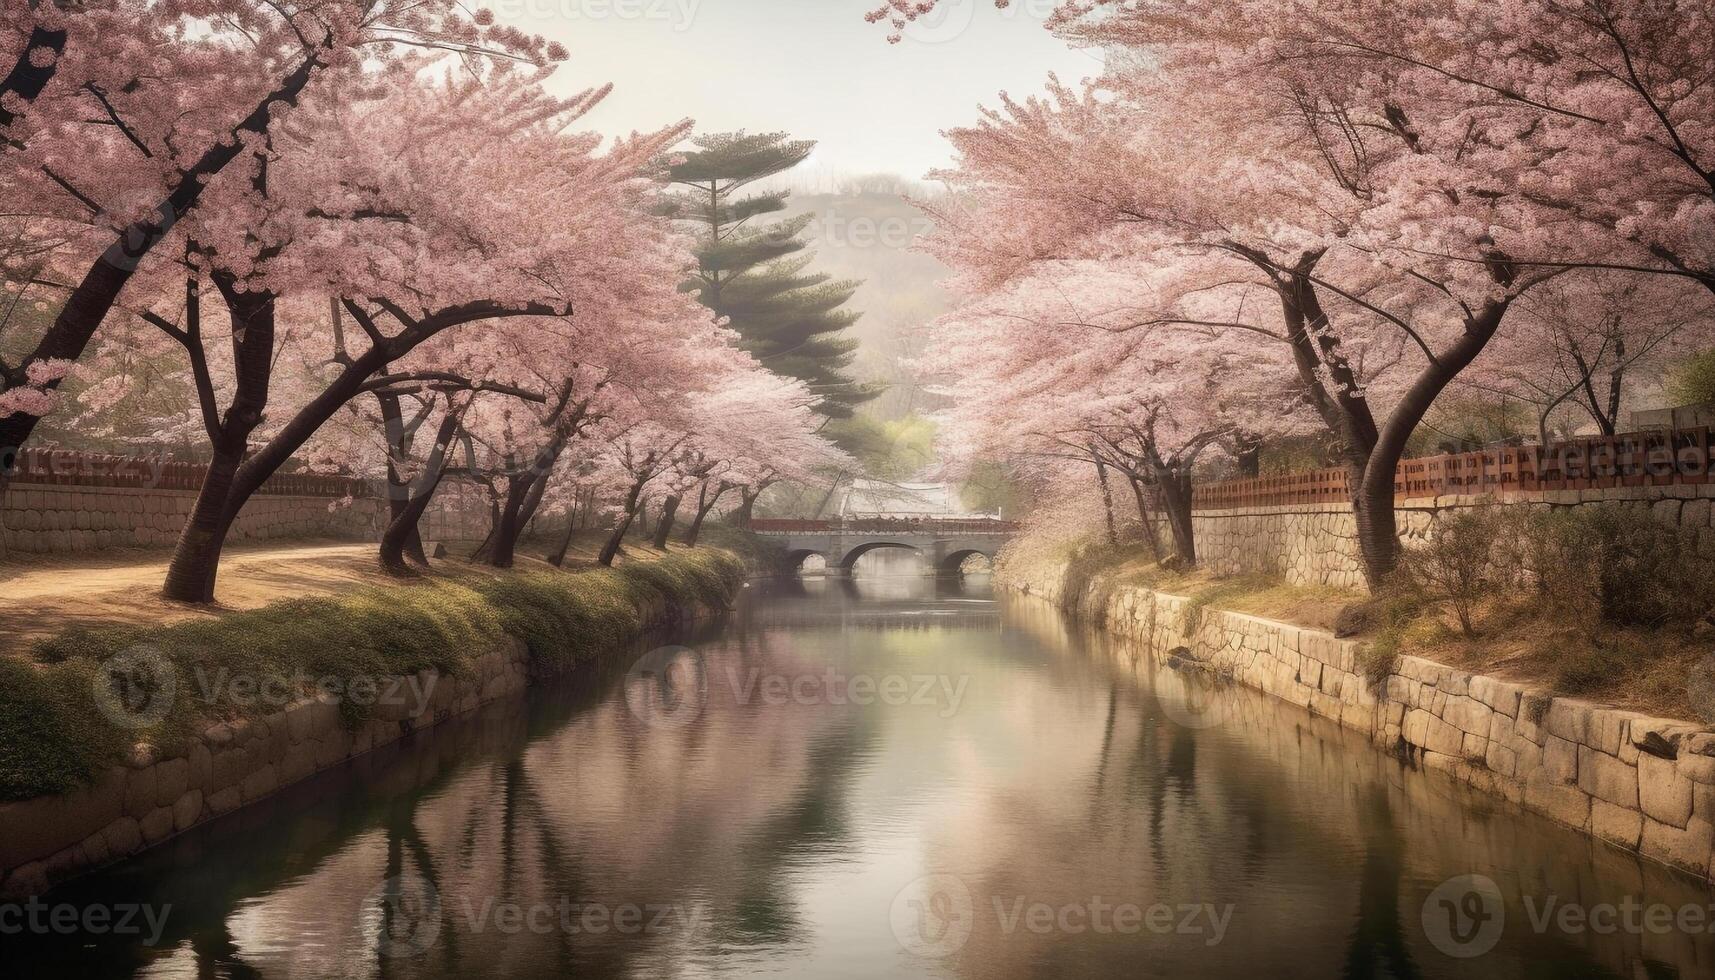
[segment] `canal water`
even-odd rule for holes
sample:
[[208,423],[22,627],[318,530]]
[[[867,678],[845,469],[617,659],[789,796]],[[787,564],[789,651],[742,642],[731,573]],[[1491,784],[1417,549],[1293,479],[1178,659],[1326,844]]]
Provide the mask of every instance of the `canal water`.
[[1038,600],[994,596],[985,578],[862,577],[755,583],[728,622],[409,739],[111,871],[43,897],[33,930],[0,918],[0,976],[244,978],[709,977],[1046,977],[1715,977],[1712,895],[1699,885],[1395,761],[1301,709],[1161,665],[1137,649],[1082,633]]

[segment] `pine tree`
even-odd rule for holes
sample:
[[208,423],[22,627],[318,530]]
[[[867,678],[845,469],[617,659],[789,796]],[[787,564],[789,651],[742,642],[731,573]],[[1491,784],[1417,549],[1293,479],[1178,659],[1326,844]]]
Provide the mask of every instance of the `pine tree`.
[[786,133],[734,133],[697,136],[694,151],[681,153],[670,167],[671,180],[681,189],[671,198],[672,215],[697,227],[696,270],[683,287],[697,292],[702,303],[729,322],[744,348],[777,374],[805,381],[819,398],[817,412],[829,418],[850,418],[854,407],[879,395],[879,387],[856,382],[848,372],[858,341],[842,335],[862,314],[844,309],[860,282],[835,279],[811,269],[813,258],[802,236],[813,216],[760,221],[787,209],[788,191],[741,192],[754,183],[790,169],[807,158],[815,142],[789,139]]

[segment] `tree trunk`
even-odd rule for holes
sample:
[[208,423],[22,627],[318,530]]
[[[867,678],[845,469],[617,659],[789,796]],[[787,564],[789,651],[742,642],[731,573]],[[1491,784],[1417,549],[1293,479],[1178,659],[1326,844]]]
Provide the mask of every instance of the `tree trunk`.
[[1110,547],[1117,547],[1119,543],[1112,496],[1105,463],[1093,452],[1091,456],[1096,469],[1104,510],[1106,535]]
[[582,496],[580,493],[571,508],[568,509],[566,528],[558,547],[548,558],[549,562],[556,567],[563,567],[564,562],[579,526],[579,513]]
[[662,512],[653,537],[653,545],[657,550],[668,551],[668,538],[671,533],[681,499],[680,494],[673,494],[668,496],[663,503]]
[[1400,553],[1395,506],[1395,484],[1398,466],[1412,433],[1445,387],[1481,353],[1498,329],[1510,305],[1510,300],[1490,300],[1467,321],[1461,337],[1420,372],[1390,415],[1362,472],[1362,479],[1355,488],[1354,509],[1366,581],[1372,592],[1382,588],[1398,568]]
[[549,479],[570,434],[563,436],[557,436],[538,452],[529,471],[513,478],[509,483],[508,496],[489,544],[488,563],[497,568],[510,568],[514,564],[517,545],[525,528],[534,517],[544,495]]
[[753,519],[753,511],[756,500],[762,491],[748,492],[741,490],[741,505],[734,511],[734,524],[739,527],[748,529]]
[[240,292],[230,276],[218,274],[214,277],[231,316],[237,379],[234,400],[211,435],[213,455],[207,474],[171,559],[162,594],[175,601],[212,603],[218,565],[224,542],[250,492],[241,492],[240,472],[247,456],[249,436],[261,421],[267,404],[274,355],[275,297],[267,292]]
[[1162,559],[1160,543],[1153,517],[1148,506],[1146,492],[1141,480],[1128,476],[1128,480],[1133,491],[1145,541],[1152,558],[1159,563]]
[[1188,567],[1197,565],[1192,505],[1193,501],[1193,491],[1190,473],[1175,466],[1157,467],[1156,475],[1174,544],[1176,556]]
[[627,510],[604,544],[598,556],[598,565],[605,567],[610,567],[618,553],[624,538],[636,516],[634,510]]
[[409,503],[393,518],[384,532],[380,543],[379,558],[381,566],[390,573],[399,575],[412,574],[406,559],[420,567],[428,567],[429,563],[422,546],[419,530],[420,520],[429,503],[429,492],[425,492],[420,498]]
[[510,568],[514,565],[517,542],[528,519],[524,513],[529,497],[542,477],[534,472],[513,479],[510,483],[506,500],[488,547],[487,563],[493,567],[503,569]]
[[1399,558],[1399,545],[1392,475],[1383,489],[1368,479],[1370,471],[1366,468],[1357,482],[1352,504],[1365,581],[1371,592],[1378,592],[1397,569]]
[[225,540],[237,513],[228,516],[227,510],[233,498],[236,474],[242,460],[241,454],[217,451],[210,463],[191,515],[182,531],[171,559],[162,594],[170,600],[197,603],[212,603],[218,564]]
[[724,483],[719,485],[714,494],[710,495],[700,495],[697,511],[689,528],[684,538],[684,544],[688,547],[695,547],[705,520],[716,504],[719,498],[732,487]]
[[490,527],[484,538],[470,556],[472,561],[485,561],[491,549],[500,525],[501,513],[500,503],[495,499],[491,489],[490,494]]
[[[424,568],[429,568],[429,554],[424,549],[424,536],[422,532],[422,516],[427,508],[427,500],[414,517],[406,519],[405,513],[412,505],[409,482],[401,482],[395,486],[393,481],[398,477],[398,470],[393,470],[393,463],[388,462],[388,529],[402,520],[408,528],[405,533],[405,538],[400,543],[400,557]],[[382,565],[386,565],[386,556],[382,556]],[[392,496],[395,492],[402,496]]]
[[1243,478],[1255,478],[1260,476],[1262,441],[1254,436],[1247,433],[1234,438],[1234,457],[1239,475]]
[[[381,540],[379,558],[383,569],[394,574],[408,574],[409,570],[405,560],[414,543],[421,566],[429,563],[424,555],[418,530],[421,517],[426,511],[447,470],[450,459],[449,448],[463,416],[449,399],[445,413],[436,435],[436,442],[426,462],[420,491],[406,500],[394,515]],[[403,488],[409,494],[409,484]]]
[[[341,374],[294,416],[267,444],[244,460],[232,478],[223,509],[206,536],[190,537],[190,526],[180,544],[186,567],[183,574],[168,576],[172,587],[168,597],[200,602],[211,601],[219,557],[227,530],[250,497],[345,404],[361,393],[364,383],[398,354],[389,345],[371,349],[341,370]],[[175,565],[181,560],[175,553]]]
[[597,563],[605,567],[611,566],[620,549],[625,536],[636,517],[640,504],[641,494],[650,477],[637,477],[632,485],[625,499],[623,516],[602,548]]
[[[389,512],[389,529],[402,519],[411,501],[410,487],[395,463],[395,458],[406,458],[410,450],[411,437],[405,430],[400,398],[395,394],[377,391],[376,396],[381,409],[384,431],[390,450],[390,455],[386,462],[386,477]],[[421,566],[428,567],[429,561],[421,541],[418,518],[406,522],[409,529],[400,545],[400,555]],[[384,546],[382,558],[383,567],[390,567]]]

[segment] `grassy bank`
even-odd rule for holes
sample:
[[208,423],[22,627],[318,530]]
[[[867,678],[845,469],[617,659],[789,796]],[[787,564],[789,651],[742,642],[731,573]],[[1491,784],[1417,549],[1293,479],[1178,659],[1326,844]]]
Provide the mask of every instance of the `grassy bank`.
[[[1140,546],[1117,548],[1086,544],[1054,556],[1051,564],[1064,566],[1067,595],[1087,595],[1095,584],[1108,591],[1131,585],[1191,598],[1188,615],[1219,609],[1256,615],[1365,640],[1365,674],[1384,677],[1398,655],[1412,655],[1556,694],[1584,698],[1664,717],[1715,722],[1715,646],[1715,542],[1657,521],[1642,506],[1605,505],[1556,511],[1481,507],[1443,518],[1434,537],[1407,552],[1400,572],[1377,596],[1317,586],[1294,586],[1264,574],[1217,577],[1203,570],[1175,571],[1155,565]],[[1032,579],[1031,568],[1007,571],[1020,582]],[[1090,601],[1103,607],[1108,596],[1095,594]]]
[[[558,671],[623,646],[643,631],[638,607],[663,603],[727,603],[745,579],[745,562],[723,549],[695,549],[606,569],[565,572],[544,568],[495,575],[462,568],[412,582],[366,587],[343,596],[291,600],[211,619],[142,628],[72,629],[37,643],[29,658],[0,658],[0,800],[17,800],[72,789],[143,742],[166,748],[182,744],[213,722],[264,715],[279,709],[277,697],[206,697],[210,677],[223,680],[219,690],[232,692],[235,678],[306,696],[319,689],[358,690],[364,685],[429,669],[460,677],[510,637],[526,642],[531,657]],[[347,724],[355,725],[367,717],[366,698],[346,697],[339,702]],[[115,722],[112,696],[122,697],[126,709]]]
[[[1214,608],[1281,620],[1318,629],[1331,629],[1341,609],[1367,598],[1365,593],[1325,586],[1290,586],[1279,577],[1257,574],[1218,576],[1203,568],[1183,570],[1161,567],[1141,544],[1116,546],[1094,545],[1068,549],[1055,560],[1065,565],[1067,594],[1082,594],[1098,579],[1109,593],[1118,587],[1135,586],[1191,598],[1191,610]],[[1107,595],[1098,597],[1099,604],[1105,604]],[[1014,569],[1006,574],[1019,577]]]

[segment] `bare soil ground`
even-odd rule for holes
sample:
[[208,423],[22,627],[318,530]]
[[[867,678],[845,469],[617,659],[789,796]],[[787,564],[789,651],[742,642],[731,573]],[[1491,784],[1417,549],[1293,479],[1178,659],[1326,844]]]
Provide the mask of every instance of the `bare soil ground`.
[[[171,552],[134,550],[89,555],[13,557],[0,565],[0,655],[22,655],[37,640],[73,626],[157,624],[257,608],[283,599],[344,593],[363,586],[392,581],[379,567],[375,544],[326,541],[299,541],[228,548],[221,566],[214,605],[207,607],[168,601],[159,595]],[[591,563],[601,543],[600,533],[579,536],[568,554],[567,567]],[[434,563],[446,574],[469,574],[477,570],[462,559],[477,543],[450,543],[451,557]],[[521,544],[518,565],[544,564],[537,555],[553,547],[542,540]],[[625,556],[637,560],[641,549],[629,542]]]

